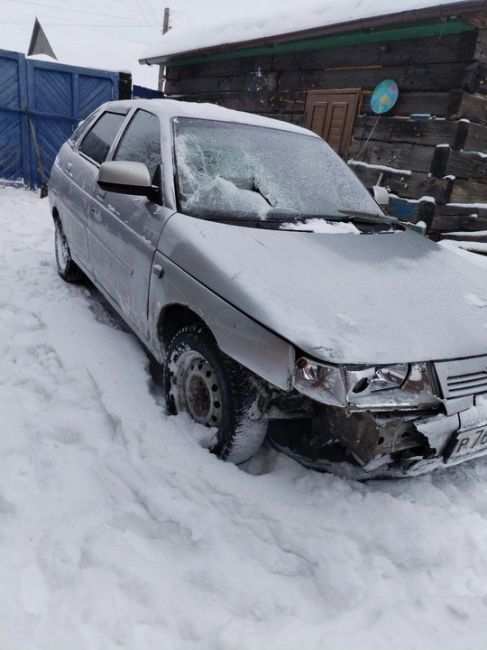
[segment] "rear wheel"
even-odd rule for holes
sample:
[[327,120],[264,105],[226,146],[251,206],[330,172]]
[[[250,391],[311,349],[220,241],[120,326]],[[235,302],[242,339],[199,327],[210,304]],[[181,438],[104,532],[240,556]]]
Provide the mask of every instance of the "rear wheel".
[[58,217],[55,221],[55,253],[57,269],[59,274],[65,281],[70,283],[79,282],[83,276],[82,272],[72,259],[68,243],[60,220]]
[[197,422],[205,426],[216,428],[216,438],[211,450],[221,458],[236,463],[244,462],[256,453],[265,438],[267,427],[267,421],[253,419],[252,410],[260,397],[252,374],[220,351],[210,333],[203,326],[193,325],[182,328],[168,344],[164,374],[166,400],[170,414],[186,412]]

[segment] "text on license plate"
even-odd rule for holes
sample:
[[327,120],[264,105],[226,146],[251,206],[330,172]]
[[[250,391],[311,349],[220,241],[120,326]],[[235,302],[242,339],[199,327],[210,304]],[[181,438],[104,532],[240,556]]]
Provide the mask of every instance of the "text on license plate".
[[473,454],[480,451],[485,448],[487,449],[487,424],[473,429],[457,432],[457,441],[450,458]]

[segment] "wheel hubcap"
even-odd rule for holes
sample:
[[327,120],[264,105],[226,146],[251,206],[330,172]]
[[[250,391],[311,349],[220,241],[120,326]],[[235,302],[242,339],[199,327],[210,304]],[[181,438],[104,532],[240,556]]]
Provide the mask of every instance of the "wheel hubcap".
[[221,393],[214,370],[206,359],[198,352],[189,350],[181,353],[177,361],[172,363],[175,367],[172,373],[170,394],[174,401],[178,412],[187,411],[195,421],[209,427],[219,427],[221,420]]

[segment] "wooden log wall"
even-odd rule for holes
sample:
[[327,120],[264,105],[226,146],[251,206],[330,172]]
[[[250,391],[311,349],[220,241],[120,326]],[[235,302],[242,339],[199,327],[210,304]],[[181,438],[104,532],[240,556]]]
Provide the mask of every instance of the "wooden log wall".
[[[379,181],[406,204],[412,200],[430,196],[439,206],[454,203],[487,203],[487,157],[480,155],[487,152],[487,28],[469,32],[437,38],[410,40],[286,54],[279,54],[168,68],[166,72],[166,91],[170,96],[189,101],[206,101],[299,124],[303,123],[307,91],[313,89],[362,88],[362,102],[354,130],[349,155],[354,170],[366,185]],[[369,96],[375,85],[387,77],[397,79],[401,93],[396,107],[378,121],[369,108]],[[441,222],[441,210],[429,219],[431,227],[451,229],[454,219],[450,211]],[[431,213],[431,198],[423,210],[412,210],[413,214]],[[459,210],[459,223],[468,218]]]
[[281,117],[295,116],[295,121],[303,121],[307,90],[318,88],[332,88],[361,87],[365,94],[362,110],[368,112],[367,95],[378,82],[388,77],[396,78],[401,88],[400,100],[391,115],[405,116],[420,112],[442,117],[468,118],[481,117],[487,122],[487,104],[465,100],[465,93],[478,93],[486,86],[486,72],[484,68],[484,42],[479,35],[484,30],[439,38],[406,40],[382,44],[370,44],[289,54],[278,54],[168,68],[166,72],[166,91],[168,95],[191,101],[209,101],[240,110]]

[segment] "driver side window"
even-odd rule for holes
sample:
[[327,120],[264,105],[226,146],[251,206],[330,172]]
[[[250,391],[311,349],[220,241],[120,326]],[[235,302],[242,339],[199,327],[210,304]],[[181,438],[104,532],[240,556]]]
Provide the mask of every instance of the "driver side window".
[[161,156],[160,122],[157,116],[144,110],[139,109],[135,113],[122,136],[112,160],[141,162],[145,164],[149,170],[152,179],[153,178],[157,168],[162,163]]
[[98,119],[82,140],[79,149],[80,152],[96,163],[100,164],[104,162],[111,146],[126,116],[124,115],[107,111]]

